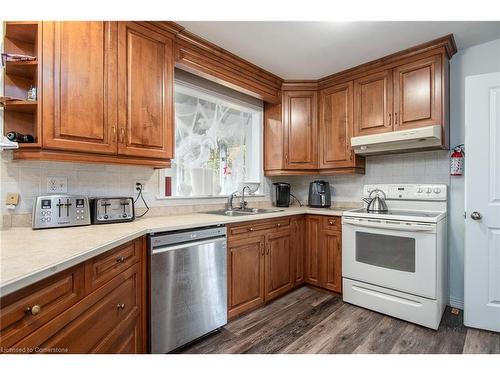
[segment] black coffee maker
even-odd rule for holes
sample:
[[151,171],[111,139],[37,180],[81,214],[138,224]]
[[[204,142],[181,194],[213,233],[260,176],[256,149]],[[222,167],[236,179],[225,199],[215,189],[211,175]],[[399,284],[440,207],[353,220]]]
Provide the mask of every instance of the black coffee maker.
[[274,190],[273,193],[273,206],[280,207],[289,207],[290,203],[290,184],[288,183],[279,182],[277,183],[273,183]]

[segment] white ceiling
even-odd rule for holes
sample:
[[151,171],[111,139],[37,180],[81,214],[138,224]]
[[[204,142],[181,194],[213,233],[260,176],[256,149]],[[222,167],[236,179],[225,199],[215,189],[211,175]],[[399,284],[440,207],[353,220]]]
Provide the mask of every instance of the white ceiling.
[[459,50],[495,39],[500,38],[500,22],[457,22],[453,21],[437,22],[315,22],[244,22],[196,21],[182,22],[176,21],[188,30],[265,69],[285,79],[317,79],[448,34],[453,33]]

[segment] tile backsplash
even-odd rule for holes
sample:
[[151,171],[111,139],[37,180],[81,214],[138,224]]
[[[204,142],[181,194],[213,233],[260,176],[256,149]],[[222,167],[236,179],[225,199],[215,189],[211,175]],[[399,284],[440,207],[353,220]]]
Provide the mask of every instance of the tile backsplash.
[[[67,177],[68,193],[96,196],[102,195],[135,196],[134,181],[146,181],[145,199],[152,208],[152,214],[166,212],[163,208],[169,206],[169,213],[201,211],[211,209],[216,205],[223,205],[226,199],[174,200],[157,199],[158,179],[157,173],[154,169],[135,166],[37,161],[12,161],[12,152],[1,152],[1,171],[0,200],[3,216],[31,213],[33,203],[36,196],[47,194],[47,177],[62,176]],[[265,178],[263,183],[265,197],[255,198],[253,205],[268,204],[270,187],[271,182],[284,181],[291,183],[293,193],[305,204],[307,200],[309,183],[317,178],[329,181],[332,186],[333,201],[343,202],[359,202],[363,184],[380,183],[449,183],[449,164],[448,151],[428,151],[415,153],[373,156],[367,158],[365,175],[316,176],[297,176]],[[15,210],[6,209],[5,199],[8,192],[18,193],[22,196]],[[144,205],[140,200],[137,204],[139,213]],[[20,221],[27,222],[27,217]]]
[[399,154],[371,156],[366,158],[366,175],[310,176],[273,177],[271,182],[290,182],[292,193],[305,204],[308,198],[309,182],[318,179],[330,181],[333,201],[357,202],[361,199],[363,185],[381,183],[432,183],[449,184],[449,152],[445,150]]

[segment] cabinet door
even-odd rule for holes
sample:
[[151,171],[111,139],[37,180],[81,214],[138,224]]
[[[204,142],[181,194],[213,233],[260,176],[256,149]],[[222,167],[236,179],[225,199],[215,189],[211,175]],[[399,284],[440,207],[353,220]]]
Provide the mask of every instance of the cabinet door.
[[292,227],[294,232],[291,247],[293,251],[294,263],[294,272],[295,280],[294,279],[295,286],[304,282],[304,273],[305,251],[305,220],[301,217],[293,219]]
[[337,85],[321,91],[320,96],[320,168],[340,168],[353,166],[354,154],[351,148],[350,142],[353,132],[353,82],[348,82],[343,84]]
[[265,274],[266,284],[266,292],[265,297],[266,301],[279,296],[283,294],[292,288],[294,284],[293,263],[293,253],[291,247],[292,232],[289,230],[285,230],[267,234],[266,243],[266,270]]
[[335,292],[341,293],[342,289],[341,253],[341,232],[328,230],[323,230],[321,233],[321,264],[323,268],[322,275],[321,286]]
[[285,161],[285,169],[317,169],[317,92],[315,91],[286,91],[283,93],[284,109],[284,121]]
[[116,93],[117,22],[92,22],[43,22],[43,54],[42,58],[43,76],[42,98],[43,114],[43,146],[47,148],[77,151],[83,151],[87,153],[117,154],[116,137],[117,126]]
[[321,277],[320,274],[320,257],[321,245],[320,241],[321,223],[321,217],[315,216],[306,216],[305,223],[306,227],[305,246],[305,281],[310,284],[319,286]]
[[431,125],[442,124],[442,96],[441,92],[442,82],[441,56],[437,55],[400,66],[394,69],[394,126],[395,130],[401,130],[418,127]]
[[173,51],[173,40],[133,22],[120,22],[118,36],[118,60],[119,136],[118,153],[124,155],[168,159],[173,158],[173,131],[174,127],[173,110],[173,74],[174,70]]
[[392,121],[393,104],[392,91],[392,70],[387,70],[363,77],[354,81],[354,136],[360,136],[388,132],[393,130]]
[[238,240],[230,240],[228,246],[228,316],[230,318],[252,309],[264,303],[264,282],[265,236],[255,236],[249,238]]
[[264,170],[267,171],[283,169],[283,134],[282,111],[282,105],[278,104],[264,103]]

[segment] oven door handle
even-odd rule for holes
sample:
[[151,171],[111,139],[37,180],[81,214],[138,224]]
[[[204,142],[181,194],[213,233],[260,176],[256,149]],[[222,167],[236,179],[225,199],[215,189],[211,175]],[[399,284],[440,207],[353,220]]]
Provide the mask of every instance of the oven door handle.
[[395,225],[396,224],[389,224],[386,222],[375,221],[355,220],[357,219],[344,218],[343,223],[355,226],[373,228],[374,228],[403,231],[420,232],[428,232],[435,233],[436,229],[435,225],[424,225],[413,223],[408,225],[404,223]]

